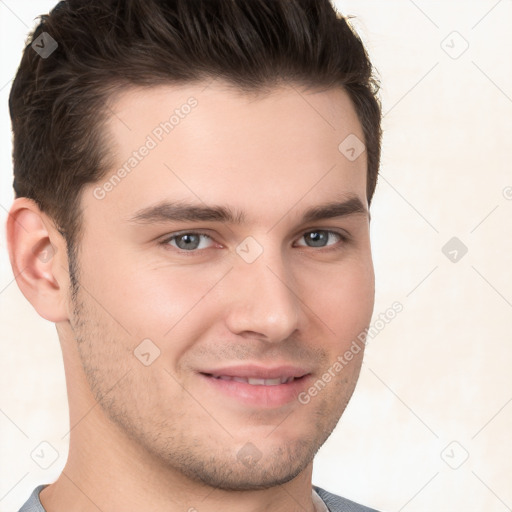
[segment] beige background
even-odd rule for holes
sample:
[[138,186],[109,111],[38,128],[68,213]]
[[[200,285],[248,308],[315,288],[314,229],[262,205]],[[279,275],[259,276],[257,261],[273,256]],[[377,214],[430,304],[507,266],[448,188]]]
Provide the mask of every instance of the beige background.
[[[375,320],[397,300],[404,308],[369,344],[358,388],[339,426],[317,456],[314,479],[317,485],[388,512],[472,511],[500,512],[512,509],[512,380],[509,372],[512,365],[512,36],[512,0],[445,1],[405,0],[337,1],[341,12],[356,15],[353,23],[366,42],[381,77],[385,132],[381,176],[372,208],[372,235],[377,285]],[[54,325],[39,318],[17,288],[7,258],[4,223],[11,200],[10,130],[7,111],[7,98],[26,34],[36,15],[47,11],[56,1],[1,0],[0,5],[2,64],[0,71],[1,222],[0,273],[1,370],[0,375],[0,512],[16,511],[37,484],[54,481],[64,464],[67,452],[68,417],[62,362]],[[38,467],[29,454],[44,440],[59,452],[56,462],[45,470]],[[441,249],[454,236],[468,248],[467,254],[452,263]]]

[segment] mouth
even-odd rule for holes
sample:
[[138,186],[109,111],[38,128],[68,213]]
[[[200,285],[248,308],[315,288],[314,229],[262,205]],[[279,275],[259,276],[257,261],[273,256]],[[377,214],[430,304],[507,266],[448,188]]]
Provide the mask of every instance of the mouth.
[[198,373],[207,387],[205,393],[215,393],[215,400],[223,397],[231,407],[236,404],[251,408],[266,409],[275,409],[297,401],[297,397],[309,384],[313,374],[305,368],[284,365],[277,367],[269,367],[250,365],[203,371]]
[[203,375],[217,379],[228,381],[232,381],[244,383],[255,386],[276,386],[289,383],[299,379],[303,378],[303,376],[299,377],[285,376],[274,378],[243,377],[224,375],[217,375],[213,374],[203,373]]

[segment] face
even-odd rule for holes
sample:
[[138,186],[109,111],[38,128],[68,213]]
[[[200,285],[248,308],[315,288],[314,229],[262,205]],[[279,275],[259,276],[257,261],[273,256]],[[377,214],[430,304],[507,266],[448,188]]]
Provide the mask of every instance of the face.
[[305,469],[337,423],[353,391],[361,366],[362,350],[340,371],[332,371],[333,365],[371,321],[374,289],[366,195],[366,153],[348,159],[337,147],[349,136],[364,140],[361,128],[348,96],[341,89],[312,93],[285,86],[265,95],[245,95],[219,83],[127,91],[115,99],[107,129],[117,164],[101,181],[84,189],[82,199],[84,229],[76,262],[79,270],[70,323],[88,384],[112,428],[120,429],[150,458],[184,475],[222,489],[257,489],[287,482]]

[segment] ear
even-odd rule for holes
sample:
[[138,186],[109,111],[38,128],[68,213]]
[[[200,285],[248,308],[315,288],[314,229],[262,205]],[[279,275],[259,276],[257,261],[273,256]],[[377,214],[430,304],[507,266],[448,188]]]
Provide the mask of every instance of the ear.
[[66,246],[66,242],[49,217],[40,210],[36,202],[24,197],[16,199],[11,207],[6,224],[8,250],[11,264],[17,284],[23,294],[36,310],[41,317],[56,323],[68,320],[67,300],[69,285],[69,279]]

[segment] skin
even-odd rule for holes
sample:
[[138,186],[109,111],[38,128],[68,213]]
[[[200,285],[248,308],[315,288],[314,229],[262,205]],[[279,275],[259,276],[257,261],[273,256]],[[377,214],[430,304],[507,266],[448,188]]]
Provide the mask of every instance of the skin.
[[[294,399],[277,406],[264,406],[228,396],[198,370],[245,363],[267,366],[291,364],[308,369],[304,390],[316,382],[370,323],[375,298],[366,191],[366,153],[350,162],[337,147],[351,133],[363,140],[362,129],[347,94],[340,89],[312,93],[287,84],[266,93],[248,95],[219,82],[128,90],[112,99],[113,114],[105,128],[116,163],[105,179],[82,189],[83,236],[79,244],[75,296],[72,292],[65,242],[50,219],[28,198],[14,200],[7,226],[11,262],[19,287],[41,316],[56,324],[65,364],[70,414],[70,447],[68,460],[59,479],[39,495],[47,512],[114,510],[191,511],[314,511],[311,495],[312,462],[314,455],[335,427],[353,392],[361,366],[363,350],[306,405]],[[186,201],[200,206],[220,205],[244,214],[243,222],[191,221],[129,222],[138,211],[162,201]],[[141,145],[156,126],[193,95],[198,105],[125,177],[101,200],[93,194]],[[357,196],[366,212],[304,223],[300,219],[308,207]],[[177,239],[164,241],[176,232],[204,232],[197,250],[178,250]],[[147,367],[133,353],[143,339],[149,339],[161,352]],[[264,252],[250,264],[237,253],[237,247],[250,235]],[[311,246],[311,231],[321,231],[325,246]],[[52,258],[37,257],[46,251],[52,251]],[[335,233],[350,235],[346,242]]]

